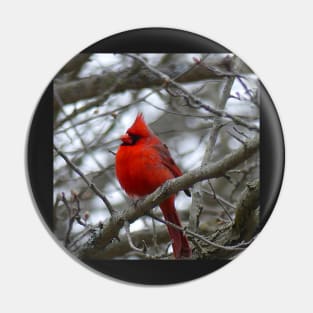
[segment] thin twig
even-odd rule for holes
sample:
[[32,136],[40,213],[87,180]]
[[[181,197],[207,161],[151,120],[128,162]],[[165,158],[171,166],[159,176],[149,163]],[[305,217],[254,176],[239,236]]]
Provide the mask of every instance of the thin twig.
[[202,189],[202,193],[203,192],[207,194],[212,198],[214,199],[218,199],[218,200],[226,205],[231,208],[235,210],[236,208],[237,207],[222,197],[216,194],[217,193],[209,192],[208,190]]
[[251,89],[249,89],[244,81],[241,76],[237,75],[236,77],[245,90],[245,92],[249,95],[250,99],[250,101],[253,97],[253,93],[252,93]]
[[80,241],[87,235],[94,230],[95,226],[90,225],[86,225],[86,228],[73,239],[71,243],[68,247],[69,251],[70,250]]
[[156,220],[164,224],[171,226],[171,227],[181,231],[208,244],[217,248],[220,248],[226,250],[240,250],[244,249],[245,246],[246,248],[247,243],[240,243],[236,245],[232,246],[226,246],[220,245],[206,238],[201,235],[194,232],[185,227],[181,227],[177,225],[166,220],[164,220],[150,213],[145,214]]
[[228,211],[223,204],[222,201],[219,200],[216,195],[215,189],[214,189],[212,184],[210,180],[208,180],[208,183],[212,191],[213,195],[213,199],[217,200],[216,201],[222,208],[230,220],[232,223],[233,221],[233,219]]
[[54,145],[54,149],[65,161],[83,180],[92,191],[102,200],[108,209],[111,215],[111,216],[115,213],[113,208],[109,201],[103,193],[98,189],[96,185],[89,180],[74,163],[69,160],[66,155],[62,152]]
[[62,192],[62,200],[64,204],[68,211],[69,220],[68,229],[66,233],[65,240],[65,247],[67,247],[69,245],[70,241],[70,234],[72,230],[73,224],[75,220],[75,215],[77,214],[73,214],[72,209],[69,204],[65,196],[64,192]]
[[[203,210],[203,195],[201,192],[201,182],[195,184],[193,189],[192,200],[192,204],[190,212],[189,220],[189,224],[192,231],[196,231],[199,225],[199,221],[200,215]],[[208,164],[212,159],[214,150],[219,133],[222,128],[226,124],[222,124],[219,117],[215,117],[213,121],[213,127],[211,128],[205,152],[202,161],[202,167]],[[230,76],[225,78],[222,95],[220,101],[215,105],[217,110],[224,111],[227,101],[229,98],[230,94],[234,81],[234,77]],[[233,70],[237,72],[238,63],[238,59],[234,56],[234,62]],[[233,220],[221,203],[220,205],[227,214],[231,221]],[[209,181],[212,191],[215,193],[212,186],[210,181]]]
[[73,125],[67,128],[62,129],[55,132],[55,134],[59,134],[60,133],[65,132],[72,128],[86,123],[94,120],[100,118],[116,114],[117,113],[125,110],[131,106],[132,106],[141,102],[145,101],[146,98],[150,97],[150,96],[158,91],[163,89],[163,85],[162,87],[155,89],[157,90],[152,90],[152,91],[148,93],[144,96],[124,106],[120,107],[117,108],[111,111],[98,114],[77,122],[75,123],[73,123]]
[[[70,124],[73,129],[83,148],[85,152],[85,153],[89,153],[89,154],[94,161],[101,170],[103,170],[104,169],[102,165],[93,154],[88,147],[84,141],[81,135],[71,119],[69,119]],[[64,107],[64,104],[61,98],[56,90],[54,88],[54,96],[58,104],[61,111],[64,115],[66,117],[68,116],[65,111],[63,107]]]
[[[190,107],[194,106],[190,103],[194,103],[197,107],[202,108],[217,116],[224,118],[229,118],[235,123],[243,126],[251,130],[258,131],[259,133],[259,127],[248,123],[241,119],[227,112],[227,111],[215,109],[215,108],[208,104],[203,103],[200,99],[196,97],[179,84],[172,79],[167,75],[161,72],[153,67],[141,57],[135,54],[125,54],[128,56],[138,61],[144,66],[152,73],[157,76],[165,82],[168,87],[166,90],[173,96],[181,97],[185,99]],[[173,89],[168,88],[175,88],[175,92]]]
[[158,110],[162,111],[169,114],[186,117],[191,118],[198,118],[206,120],[214,118],[214,115],[210,116],[202,114],[203,115],[197,115],[178,112],[173,111],[159,107],[151,102],[147,100],[142,101],[150,105]]
[[128,242],[130,246],[134,251],[142,253],[146,255],[147,249],[147,247],[143,239],[143,242],[142,240],[143,246],[144,247],[140,248],[136,247],[132,240],[130,233],[130,226],[128,221],[125,221],[124,224],[125,229]]
[[[259,168],[259,162],[254,162],[248,167],[241,169],[236,170],[232,170],[228,171],[227,175],[230,174],[234,173],[238,174],[242,174],[242,176],[239,180],[235,181],[232,180],[234,188],[233,189],[231,192],[230,197],[230,199],[233,199],[235,193],[243,182],[254,169]],[[229,179],[232,179],[230,178],[232,177],[228,176]]]

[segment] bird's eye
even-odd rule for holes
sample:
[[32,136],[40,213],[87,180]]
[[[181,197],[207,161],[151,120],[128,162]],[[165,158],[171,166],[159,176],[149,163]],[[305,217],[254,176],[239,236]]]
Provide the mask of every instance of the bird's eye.
[[128,132],[129,135],[132,139],[132,144],[134,144],[142,137],[140,135],[130,134]]

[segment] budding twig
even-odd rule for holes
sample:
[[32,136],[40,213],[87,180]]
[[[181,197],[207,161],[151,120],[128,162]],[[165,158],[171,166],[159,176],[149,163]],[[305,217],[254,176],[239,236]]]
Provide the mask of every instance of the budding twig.
[[65,161],[83,180],[92,191],[102,200],[108,209],[112,217],[113,213],[114,215],[114,210],[111,204],[102,192],[98,189],[96,185],[90,181],[74,163],[68,159],[69,158],[54,145],[54,149]]

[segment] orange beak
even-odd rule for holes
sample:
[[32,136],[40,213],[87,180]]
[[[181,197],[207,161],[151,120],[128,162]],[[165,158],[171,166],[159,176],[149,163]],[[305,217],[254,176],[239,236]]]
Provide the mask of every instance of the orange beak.
[[120,139],[121,141],[126,144],[132,144],[133,140],[131,136],[130,137],[127,133],[123,135],[120,137]]

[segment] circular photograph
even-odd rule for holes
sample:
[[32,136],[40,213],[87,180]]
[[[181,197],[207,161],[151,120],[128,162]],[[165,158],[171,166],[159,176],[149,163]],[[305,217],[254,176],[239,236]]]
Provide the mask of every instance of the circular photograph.
[[[262,229],[272,210],[279,192],[284,164],[284,150],[280,124],[274,107],[259,78],[239,57],[213,42],[193,34],[165,29],[146,29],[120,34],[101,41],[73,58],[56,74],[41,100],[34,117],[29,140],[29,177],[39,211],[56,241],[71,255],[94,270],[126,281],[153,284],[162,284],[186,281],[212,272],[235,258],[251,244]],[[262,186],[268,181],[267,188]]]

